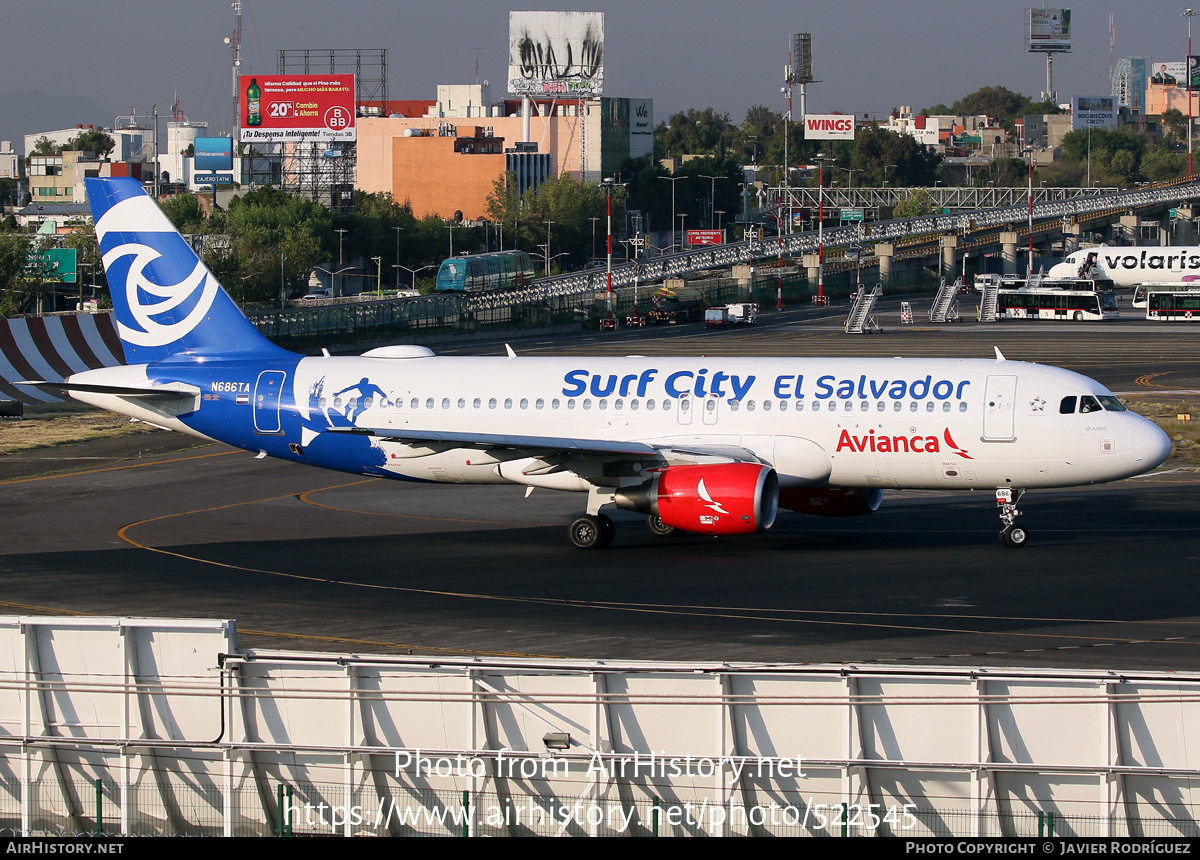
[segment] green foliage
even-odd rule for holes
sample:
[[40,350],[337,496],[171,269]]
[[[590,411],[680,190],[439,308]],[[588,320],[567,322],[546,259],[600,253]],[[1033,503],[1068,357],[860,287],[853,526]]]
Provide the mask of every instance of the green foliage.
[[691,154],[706,154],[722,156],[735,145],[738,130],[730,123],[728,114],[718,114],[710,107],[701,111],[693,109],[672,115],[666,123],[660,123],[654,137],[654,148],[655,160]]
[[858,128],[853,150],[848,160],[839,159],[837,167],[854,169],[853,181],[856,186],[881,186],[885,178],[892,186],[917,186],[934,184],[942,157],[916,141],[913,137],[870,126]]
[[70,139],[62,149],[72,151],[92,151],[100,158],[104,160],[115,147],[115,142],[107,133],[94,129],[87,129]]
[[162,198],[158,201],[160,206],[177,230],[183,233],[198,233],[205,232],[206,217],[196,195],[189,192]]
[[1141,160],[1140,170],[1147,180],[1154,182],[1160,182],[1176,178],[1186,173],[1186,155],[1174,153],[1163,147],[1149,147]]
[[33,302],[40,293],[41,281],[37,278],[31,278],[27,268],[28,257],[34,246],[32,239],[28,234],[4,232],[0,234],[0,312],[6,318],[30,309]]
[[[550,246],[551,270],[574,268],[584,265],[590,257],[603,255],[607,224],[606,190],[600,186],[579,182],[566,174],[546,181],[522,195],[517,194],[510,181],[497,180],[488,201],[488,216],[503,225],[506,246],[529,250],[532,256],[539,255],[544,268],[547,239]],[[626,189],[618,186],[612,190],[612,214],[614,233],[618,233],[624,221]]]
[[931,214],[933,210],[933,204],[931,196],[925,188],[916,188],[902,201],[895,207],[894,216],[898,218],[916,217]]
[[1162,113],[1162,122],[1166,135],[1172,143],[1182,143],[1186,141],[1188,119],[1178,108],[1172,108]]

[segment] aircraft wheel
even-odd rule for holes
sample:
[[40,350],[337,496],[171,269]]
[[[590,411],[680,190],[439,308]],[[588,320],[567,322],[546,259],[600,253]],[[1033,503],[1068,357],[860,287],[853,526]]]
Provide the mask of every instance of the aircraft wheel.
[[653,514],[648,516],[647,520],[647,524],[650,531],[657,536],[664,537],[673,535],[677,532],[676,528],[665,524],[659,516]]
[[616,527],[611,518],[603,514],[597,516],[601,529],[601,537],[598,548],[604,548],[610,545],[613,541],[616,535]]
[[1024,528],[1016,526],[1011,526],[1000,532],[1000,540],[1001,544],[1007,547],[1014,548],[1022,547],[1026,545],[1028,538],[1028,533]]
[[598,517],[583,515],[574,520],[569,527],[569,539],[576,548],[583,549],[597,549],[603,546],[604,529]]

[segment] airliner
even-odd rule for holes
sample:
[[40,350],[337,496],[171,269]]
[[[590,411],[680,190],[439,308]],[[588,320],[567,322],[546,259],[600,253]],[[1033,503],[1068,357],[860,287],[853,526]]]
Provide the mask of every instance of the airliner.
[[356,356],[303,356],[283,350],[258,333],[135,179],[87,179],[86,183],[127,365],[79,372],[59,383],[29,382],[144,422],[292,462],[361,475],[424,482],[520,485],[586,494],[585,511],[568,526],[571,544],[582,549],[607,547],[616,533],[606,506],[644,513],[653,533],[749,534],[772,527],[779,509],[826,516],[864,515],[877,510],[886,489],[977,489],[995,493],[1006,547],[1026,545],[1017,505],[1025,490],[1111,482],[1151,470],[1169,456],[1170,440],[1155,424],[1130,412],[1104,386],[1075,372],[996,357],[976,360],[799,358],[520,357],[440,357],[421,346],[387,346]]
[[1115,286],[1130,288],[1146,282],[1167,283],[1186,283],[1200,280],[1200,247],[1121,247],[1100,246],[1074,251],[1048,271],[1047,278],[1089,277],[1087,272],[1094,267],[1098,275],[1112,281]]

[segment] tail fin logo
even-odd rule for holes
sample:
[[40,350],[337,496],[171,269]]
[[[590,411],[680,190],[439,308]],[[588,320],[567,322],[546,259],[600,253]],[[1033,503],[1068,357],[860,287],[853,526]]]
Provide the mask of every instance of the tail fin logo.
[[149,198],[143,195],[122,200],[105,212],[95,226],[110,284],[121,290],[116,299],[118,330],[123,341],[139,346],[160,347],[176,342],[192,332],[208,314],[219,291],[218,283]]

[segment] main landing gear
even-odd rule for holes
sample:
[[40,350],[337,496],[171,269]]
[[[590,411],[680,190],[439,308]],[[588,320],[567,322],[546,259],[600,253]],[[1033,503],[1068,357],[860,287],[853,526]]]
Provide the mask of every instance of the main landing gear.
[[1026,546],[1028,534],[1025,529],[1015,524],[1016,518],[1021,515],[1016,506],[1025,493],[1022,489],[1013,489],[1005,487],[996,489],[996,500],[1002,525],[999,540],[1002,545],[1013,548]]
[[572,544],[576,547],[582,549],[602,549],[611,544],[616,534],[616,527],[612,520],[607,515],[601,514],[594,515],[584,514],[574,520],[569,527],[569,537]]

